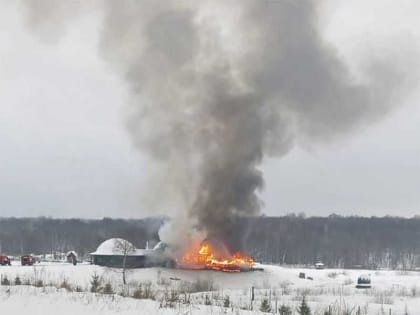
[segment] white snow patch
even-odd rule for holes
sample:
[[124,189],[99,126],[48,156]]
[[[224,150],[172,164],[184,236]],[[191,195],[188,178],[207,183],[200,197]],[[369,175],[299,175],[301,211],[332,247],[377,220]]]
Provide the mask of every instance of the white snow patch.
[[[61,314],[169,314],[233,314],[261,314],[256,311],[263,299],[269,299],[273,308],[285,304],[290,306],[295,310],[301,300],[302,294],[306,294],[308,302],[314,313],[321,314],[330,305],[340,309],[358,307],[366,308],[369,315],[376,315],[384,310],[387,315],[390,308],[393,314],[404,314],[406,306],[410,314],[420,314],[420,273],[385,270],[358,270],[286,268],[277,266],[263,265],[264,271],[237,273],[226,273],[210,271],[199,271],[156,268],[133,269],[128,271],[127,276],[131,294],[139,283],[151,283],[154,290],[162,291],[180,287],[182,283],[194,283],[198,279],[211,282],[216,290],[212,292],[191,293],[191,305],[177,305],[178,309],[160,308],[160,301],[140,300],[113,295],[109,296],[94,294],[87,292],[79,293],[66,291],[52,287],[38,288],[27,286],[0,286],[0,302],[3,310],[9,314],[24,314],[32,310],[30,314],[57,314],[58,308]],[[64,280],[73,287],[78,286],[85,291],[89,290],[92,276],[95,272],[104,283],[111,283],[115,292],[120,293],[123,287],[121,270],[86,264],[73,265],[66,263],[40,263],[31,267],[16,265],[2,266],[0,272],[2,278],[7,277],[12,283],[17,275],[23,282],[41,280],[46,284],[52,284],[58,287]],[[373,289],[363,290],[356,289],[357,278],[363,274],[370,274]],[[255,300],[253,304],[254,312],[247,312],[243,310],[251,307],[250,295],[251,287],[255,289]],[[223,309],[223,300],[228,295],[234,307]],[[205,295],[211,296],[213,306],[204,305]],[[301,271],[314,280],[298,278]]]

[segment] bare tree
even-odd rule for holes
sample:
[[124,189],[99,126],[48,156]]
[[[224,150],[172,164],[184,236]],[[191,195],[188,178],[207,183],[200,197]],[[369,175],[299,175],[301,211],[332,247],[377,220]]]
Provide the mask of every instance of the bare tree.
[[131,243],[123,239],[116,239],[114,245],[114,251],[117,252],[123,256],[122,268],[123,284],[126,285],[126,278],[127,260],[127,256],[130,254],[134,253],[136,249]]

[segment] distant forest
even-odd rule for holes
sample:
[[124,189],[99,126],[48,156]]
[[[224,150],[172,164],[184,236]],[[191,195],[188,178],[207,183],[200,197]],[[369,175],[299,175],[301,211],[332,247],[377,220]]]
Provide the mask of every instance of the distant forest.
[[[420,218],[376,217],[344,217],[333,215],[326,217],[308,217],[290,215],[281,217],[268,217],[246,218],[236,221],[231,232],[244,243],[242,248],[257,261],[267,263],[297,265],[311,265],[320,261],[331,267],[349,267],[407,269],[414,269],[420,267]],[[126,238],[139,248],[144,248],[148,240],[152,244],[159,240],[158,231],[166,219],[160,218],[153,218],[130,220],[105,218],[101,220],[59,219],[41,217],[39,218],[0,218],[0,245],[1,253],[16,255],[31,253],[42,254],[75,250],[82,256],[94,251],[101,242],[112,237]]]
[[44,217],[36,218],[0,218],[0,243],[1,253],[12,255],[33,254],[47,254],[57,252],[66,252],[74,249],[80,256],[84,256],[96,250],[99,244],[110,238],[117,237],[123,238],[130,241],[139,248],[144,248],[147,241],[158,242],[158,230],[165,220],[156,218],[130,220],[105,218],[101,220],[65,219],[56,219]]

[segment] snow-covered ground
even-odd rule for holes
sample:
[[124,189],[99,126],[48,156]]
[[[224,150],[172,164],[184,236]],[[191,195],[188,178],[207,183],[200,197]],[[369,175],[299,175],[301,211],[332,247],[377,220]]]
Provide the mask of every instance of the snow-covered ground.
[[[135,269],[127,272],[128,286],[122,286],[122,275],[120,270],[85,264],[74,265],[63,263],[41,263],[31,267],[16,265],[0,267],[1,279],[7,278],[11,285],[1,285],[0,290],[0,300],[1,310],[11,314],[23,314],[27,312],[34,314],[203,314],[257,314],[262,300],[266,299],[271,305],[273,312],[283,304],[289,306],[295,311],[304,294],[314,314],[323,314],[328,307],[340,315],[346,310],[353,309],[353,313],[360,307],[361,314],[389,314],[389,310],[394,314],[420,314],[420,273],[382,270],[375,271],[327,269],[323,270],[287,268],[263,265],[264,271],[237,273],[226,273],[210,271],[195,271],[157,268]],[[103,287],[108,282],[116,294],[109,295],[89,293],[93,274],[98,274]],[[155,300],[121,297],[120,293],[131,297],[139,286],[150,288]],[[354,288],[360,274],[371,274],[372,289],[362,290]],[[299,278],[299,272],[304,272],[311,280]],[[18,286],[13,285],[17,276],[23,284]],[[254,286],[255,298],[251,303],[251,290]],[[223,307],[229,298],[229,308]],[[64,282],[69,290],[60,287]],[[41,287],[33,287],[36,283]]]

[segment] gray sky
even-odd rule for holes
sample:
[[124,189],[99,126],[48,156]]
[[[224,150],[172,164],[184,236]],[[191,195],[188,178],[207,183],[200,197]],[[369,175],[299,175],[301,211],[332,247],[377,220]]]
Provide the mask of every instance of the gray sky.
[[[97,50],[99,19],[94,15],[82,19],[68,28],[63,38],[55,43],[45,42],[25,31],[19,7],[12,2],[0,1],[0,216],[26,216],[49,215],[56,217],[138,217],[149,215],[141,196],[147,166],[140,153],[132,147],[130,138],[125,129],[124,109],[127,97],[123,83],[99,56]],[[409,215],[420,214],[420,107],[418,103],[420,92],[409,96],[395,111],[379,122],[334,143],[313,147],[303,144],[299,145],[283,158],[265,161],[263,166],[266,182],[262,198],[265,204],[264,213],[274,215],[303,211],[310,215],[327,215],[331,213],[367,215]],[[420,47],[420,3],[407,0],[397,2],[388,0],[350,1],[328,1],[322,14],[321,27],[326,40],[332,43],[349,64],[356,62],[361,54],[373,53],[370,47],[402,37]]]

